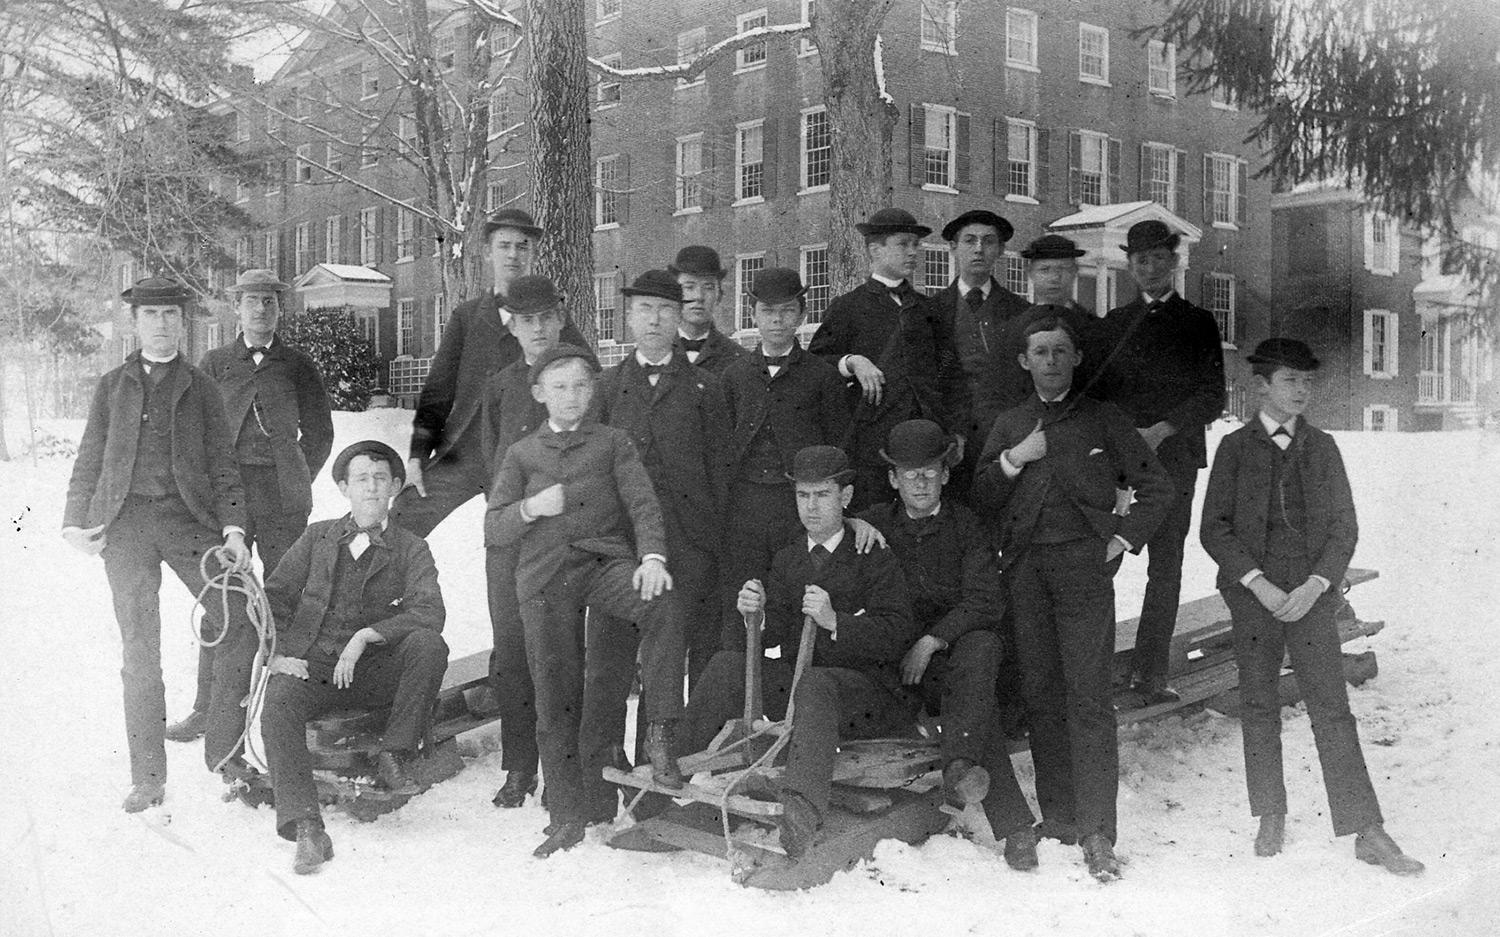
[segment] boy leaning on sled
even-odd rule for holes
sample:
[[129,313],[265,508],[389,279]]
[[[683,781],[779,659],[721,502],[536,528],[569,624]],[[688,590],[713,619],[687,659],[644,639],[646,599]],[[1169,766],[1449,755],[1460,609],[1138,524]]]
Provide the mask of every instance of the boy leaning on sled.
[[1350,485],[1335,441],[1301,417],[1311,401],[1318,360],[1305,343],[1293,339],[1275,338],[1262,341],[1248,358],[1261,399],[1258,415],[1222,441],[1214,458],[1201,521],[1201,542],[1219,567],[1217,583],[1232,616],[1234,649],[1239,672],[1246,777],[1252,814],[1261,819],[1254,849],[1260,857],[1281,852],[1287,807],[1282,765],[1279,678],[1284,653],[1290,656],[1312,725],[1336,836],[1356,833],[1355,857],[1400,875],[1417,875],[1425,866],[1404,854],[1385,830],[1348,701],[1335,613],[1339,604],[1337,586],[1342,582],[1357,541],[1357,523]]

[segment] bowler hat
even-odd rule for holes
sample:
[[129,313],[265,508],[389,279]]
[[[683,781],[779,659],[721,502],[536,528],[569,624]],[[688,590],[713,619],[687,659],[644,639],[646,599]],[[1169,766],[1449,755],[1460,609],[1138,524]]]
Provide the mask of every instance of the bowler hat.
[[1285,367],[1300,371],[1316,371],[1321,363],[1313,354],[1309,346],[1300,340],[1277,337],[1261,341],[1246,359],[1250,364],[1267,364]]
[[947,223],[940,233],[944,240],[952,242],[963,228],[971,224],[987,225],[995,228],[1002,243],[1010,240],[1014,234],[1013,226],[1006,218],[987,210],[978,209],[965,212]]
[[1086,254],[1085,250],[1078,248],[1073,240],[1058,234],[1047,234],[1033,240],[1020,255],[1023,259],[1032,260],[1055,259],[1075,259]]
[[193,299],[191,292],[176,280],[164,277],[148,277],[136,281],[130,288],[120,294],[120,298],[131,306],[154,305],[171,305],[184,306]]
[[887,235],[897,233],[912,233],[922,238],[931,233],[931,228],[920,224],[911,213],[903,209],[892,207],[886,207],[878,210],[869,216],[865,222],[857,223],[855,227],[859,234],[866,236],[875,235]]
[[790,268],[772,267],[759,270],[753,278],[749,293],[753,301],[773,305],[791,301],[803,296],[807,291],[798,272]]
[[344,482],[347,478],[349,465],[356,456],[365,455],[376,461],[386,461],[393,477],[404,484],[406,476],[405,465],[398,452],[385,443],[377,440],[362,440],[348,446],[339,453],[332,463],[331,474],[335,482]]
[[683,274],[701,276],[711,276],[721,280],[729,273],[723,266],[719,255],[713,248],[702,245],[689,245],[680,249],[674,260],[667,268],[673,276]]
[[556,310],[562,302],[562,297],[551,279],[543,275],[530,274],[519,277],[511,282],[507,291],[504,302],[505,309],[515,316],[536,316]]
[[280,292],[289,289],[289,285],[279,280],[275,273],[269,269],[253,268],[240,273],[235,283],[228,288],[227,292],[236,293],[252,291],[269,291]]
[[682,288],[675,275],[667,270],[656,269],[643,272],[628,286],[620,290],[625,297],[638,296],[655,297],[679,303],[684,301]]
[[949,438],[935,422],[923,419],[913,419],[897,424],[889,434],[886,448],[880,450],[881,457],[894,466],[901,467],[922,466],[937,462],[950,467],[956,460],[957,442]]
[[1126,244],[1121,248],[1128,254],[1160,247],[1175,250],[1181,238],[1180,234],[1171,230],[1167,224],[1159,220],[1149,219],[1134,224],[1127,231]]
[[488,239],[489,235],[498,228],[505,227],[515,228],[533,239],[540,238],[542,231],[530,214],[520,209],[511,208],[501,210],[490,215],[485,221],[483,233],[484,238]]
[[857,473],[849,465],[847,456],[841,448],[828,445],[816,445],[802,448],[793,456],[792,471],[785,476],[794,482],[815,483],[831,480],[841,485],[851,482]]
[[570,358],[578,358],[584,360],[592,372],[598,372],[600,367],[593,353],[577,345],[562,343],[553,346],[542,352],[531,366],[528,373],[529,383],[534,386],[548,366],[559,361]]

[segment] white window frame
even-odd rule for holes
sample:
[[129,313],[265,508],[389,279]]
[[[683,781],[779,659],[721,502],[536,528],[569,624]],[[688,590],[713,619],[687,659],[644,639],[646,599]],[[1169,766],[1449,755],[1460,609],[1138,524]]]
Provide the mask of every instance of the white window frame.
[[[810,27],[817,0],[800,0],[801,9],[799,22]],[[798,58],[814,55],[818,53],[818,48],[815,41],[804,37],[798,41]]]
[[612,187],[618,180],[618,167],[620,154],[610,154],[596,159],[594,177],[595,188],[594,213],[595,231],[619,228],[618,192],[605,189],[606,183]]
[[417,136],[417,128],[415,116],[407,114],[399,114],[397,118],[397,134],[399,141],[409,147],[415,148]]
[[1005,251],[1001,259],[1003,276],[998,278],[1007,289],[1024,297],[1029,301],[1034,301],[1034,287],[1029,278],[1026,260],[1016,251]]
[[[1038,129],[1034,121],[1007,118],[1006,158],[1007,162],[1005,173],[1006,200],[1036,205],[1038,197],[1038,150],[1039,138]],[[1016,160],[1013,155],[1012,136],[1018,131],[1025,131],[1028,157],[1024,160]],[[1014,191],[1015,179],[1015,164],[1025,162],[1027,179],[1024,192]]]
[[1153,96],[1176,99],[1176,49],[1174,44],[1152,39],[1148,44],[1148,92]]
[[603,23],[612,21],[620,17],[622,10],[622,0],[596,0],[596,23]]
[[[1038,16],[1033,10],[1011,7],[1006,9],[1006,67],[1038,73]],[[1030,34],[1016,39],[1018,31]],[[1018,43],[1026,44],[1018,48]]]
[[[703,25],[677,34],[677,64],[685,64],[695,59],[707,49],[707,29]],[[706,68],[690,79],[678,78],[675,87],[680,90],[700,86],[706,81]]]
[[[956,193],[957,158],[957,109],[950,106],[924,103],[924,133],[922,157],[923,161],[923,190]],[[933,155],[937,152],[943,152],[946,166],[945,181],[932,181]],[[933,145],[935,127],[938,133],[946,132],[946,146],[939,138],[937,147]]]
[[[594,309],[596,332],[596,344],[602,346],[612,346],[617,344],[616,331],[616,322],[620,306],[619,275],[616,271],[594,274],[593,280],[595,304]],[[607,296],[610,301],[609,305],[605,305],[604,301]]]
[[[1392,276],[1399,272],[1400,258],[1400,229],[1394,217],[1375,210],[1367,210],[1363,213],[1364,255],[1364,266],[1367,271],[1377,276]],[[1383,237],[1376,237],[1383,231]]]
[[924,243],[918,245],[921,252],[921,282],[920,289],[930,292],[945,288],[953,281],[954,277],[951,251],[946,243]]
[[236,272],[242,271],[250,267],[251,261],[250,236],[242,235],[235,239],[235,258]]
[[702,132],[677,138],[675,158],[674,214],[679,215],[703,212],[703,170],[704,136]]
[[281,233],[277,228],[264,232],[263,239],[263,245],[265,257],[265,267],[280,276]]
[[[1080,81],[1107,87],[1111,86],[1109,62],[1109,30],[1092,24],[1080,22],[1078,36],[1078,76]],[[1099,74],[1092,74],[1085,69],[1086,54],[1085,47],[1086,37],[1102,40],[1101,63]]]
[[1389,310],[1379,309],[1364,310],[1363,373],[1374,379],[1392,379],[1399,376],[1399,314]]
[[446,297],[443,293],[439,292],[433,296],[433,321],[434,347],[440,344],[448,322],[448,315]]
[[[1110,138],[1107,134],[1088,130],[1080,130],[1079,177],[1079,197],[1081,206],[1095,206],[1113,204],[1118,193],[1110,192],[1110,172],[1109,149]],[[1084,159],[1089,141],[1097,143],[1099,150],[1098,172],[1087,169]],[[1087,187],[1084,177],[1096,174],[1099,178],[1100,201],[1088,201],[1085,195]]]
[[[1210,273],[1206,279],[1211,285],[1207,295],[1203,297],[1204,305],[1214,316],[1219,329],[1222,346],[1227,349],[1235,349],[1237,341],[1237,280],[1232,274]],[[1220,302],[1220,288],[1225,288],[1224,303]]]
[[396,300],[395,321],[396,357],[409,356],[414,354],[416,342],[415,313],[415,298],[405,297]]
[[343,155],[334,143],[330,142],[325,145],[325,161],[324,165],[328,172],[338,174],[342,174],[343,170]]
[[[764,203],[764,183],[766,168],[764,130],[765,119],[753,120],[736,124],[735,147],[734,206]],[[752,162],[747,160],[747,144],[751,138],[752,131],[760,157]],[[745,194],[751,191],[750,178],[754,175],[754,194]],[[758,167],[758,173],[751,173],[752,167]]]
[[343,263],[343,257],[342,248],[344,215],[332,215],[325,218],[324,231],[324,253],[327,263]]
[[267,180],[265,193],[267,197],[279,194],[282,188],[285,171],[285,160],[267,160],[266,165],[266,176]]
[[361,64],[360,82],[361,100],[367,100],[378,96],[380,92],[380,79],[378,63],[367,61]]
[[[622,84],[618,79],[601,74],[597,82],[595,100],[597,110],[604,110],[618,106],[622,101]],[[621,53],[614,53],[599,59],[603,64],[617,68],[621,66],[622,58]]]
[[819,324],[832,298],[831,261],[828,242],[818,243],[799,247],[799,269],[805,287],[806,313],[804,324]]
[[411,210],[403,207],[397,207],[395,244],[396,262],[403,263],[412,261],[416,254],[415,215]]
[[[1150,163],[1141,170],[1147,184],[1147,191],[1141,195],[1159,203],[1169,211],[1176,213],[1181,210],[1177,203],[1179,149],[1169,144],[1154,142],[1148,142],[1143,144],[1149,155]],[[1165,198],[1161,200],[1151,198],[1160,181],[1155,177],[1156,159],[1164,156],[1166,161],[1167,177],[1165,184]]]
[[957,0],[919,0],[919,44],[921,51],[953,56],[957,55]]
[[310,183],[312,179],[312,143],[300,144],[296,149],[296,162],[294,172],[294,181],[299,184]]
[[753,316],[754,304],[749,293],[754,274],[765,267],[765,251],[736,254],[734,271],[735,275],[735,309],[737,332],[756,332]]
[[[751,43],[736,50],[735,60],[736,64],[735,75],[765,69],[769,55],[768,45],[764,40],[758,43]],[[736,34],[742,34],[751,30],[766,27],[769,23],[768,8],[756,10],[738,15],[736,19]]]
[[[1394,432],[1398,431],[1398,421],[1399,411],[1393,406],[1386,404],[1370,404],[1365,407],[1363,413],[1363,427],[1365,431],[1375,431]],[[1375,418],[1377,413],[1381,416],[1381,425],[1377,427]]]
[[235,200],[237,204],[247,202],[249,197],[250,186],[244,179],[236,178],[235,185]]
[[[1211,221],[1214,228],[1237,230],[1243,220],[1238,217],[1239,192],[1238,191],[1240,159],[1232,154],[1216,153],[1208,153],[1210,170],[1203,183],[1210,193]],[[1227,188],[1222,189],[1217,186],[1215,179],[1222,166],[1227,174]],[[1219,220],[1219,201],[1221,197],[1226,200],[1228,221]]]
[[[799,194],[828,191],[830,187],[832,160],[832,129],[825,104],[805,109],[801,113],[799,124],[800,167],[799,174],[800,187]],[[821,161],[823,168],[822,175],[825,181],[809,184],[813,150],[809,146],[809,126],[811,119],[820,115],[824,129],[825,145],[818,147],[816,151],[823,154]]]
[[1234,112],[1240,110],[1231,97],[1227,89],[1217,83],[1210,88],[1210,103],[1213,108]]
[[374,125],[368,125],[361,142],[360,155],[360,168],[363,169],[378,166],[380,159],[380,152],[378,146],[372,145],[372,141],[376,139],[379,129]]
[[449,29],[437,33],[434,44],[434,63],[440,72],[447,72],[456,68],[458,48],[458,39],[456,29]]
[[379,207],[368,207],[361,210],[359,216],[360,232],[359,261],[361,265],[373,268],[377,265],[379,229]]

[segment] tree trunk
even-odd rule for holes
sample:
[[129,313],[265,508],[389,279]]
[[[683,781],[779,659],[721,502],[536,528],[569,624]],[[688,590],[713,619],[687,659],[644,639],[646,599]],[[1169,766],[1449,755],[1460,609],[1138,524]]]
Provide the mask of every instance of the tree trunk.
[[824,96],[832,132],[829,232],[832,292],[836,296],[866,279],[867,265],[863,242],[853,226],[892,200],[893,134],[899,112],[892,101],[882,100],[873,51],[883,22],[892,0],[819,0],[813,25],[822,71]]
[[530,141],[532,210],[542,233],[535,270],[552,278],[565,295],[565,306],[573,323],[590,343],[595,341],[592,226],[593,192],[588,93],[587,50],[588,31],[581,0],[526,0],[528,41],[527,72],[530,95]]

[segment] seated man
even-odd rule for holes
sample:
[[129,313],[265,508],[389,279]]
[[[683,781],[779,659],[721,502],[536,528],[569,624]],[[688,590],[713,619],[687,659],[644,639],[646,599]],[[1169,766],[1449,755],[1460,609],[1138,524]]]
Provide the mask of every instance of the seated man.
[[[889,549],[859,554],[842,514],[853,495],[853,472],[842,449],[819,445],[797,451],[789,477],[795,482],[798,513],[805,533],[776,553],[766,582],[748,580],[739,593],[737,606],[749,627],[764,628],[764,647],[782,647],[782,659],[764,661],[763,685],[767,714],[780,719],[790,699],[798,644],[805,617],[817,624],[813,658],[796,690],[794,726],[781,796],[780,841],[790,858],[800,858],[813,843],[828,805],[837,748],[840,738],[875,738],[897,732],[912,722],[912,713],[901,693],[900,662],[919,633],[913,619],[899,562]],[[685,713],[683,739],[687,751],[703,750],[728,720],[742,714],[744,691],[744,653],[726,650],[716,654],[697,683]]]
[[404,466],[397,452],[381,442],[366,440],[345,448],[333,462],[332,475],[351,506],[349,515],[312,524],[284,556],[265,586],[278,629],[262,717],[262,730],[273,786],[278,834],[297,843],[294,872],[309,874],[333,856],[331,841],[322,824],[306,738],[307,721],[339,708],[392,706],[376,761],[381,781],[394,792],[415,793],[407,764],[426,730],[448,661],[448,648],[440,633],[446,616],[433,560],[425,540],[387,521],[391,500],[404,484]]
[[1006,863],[1021,871],[1037,866],[1035,820],[1017,782],[1004,738],[999,731],[995,686],[1002,645],[998,630],[1003,608],[997,550],[978,518],[962,503],[942,498],[952,467],[958,460],[958,445],[930,420],[910,420],[894,426],[880,455],[890,464],[889,479],[901,501],[878,504],[860,516],[880,531],[901,564],[920,636],[907,652],[901,666],[903,684],[917,688],[929,711],[942,713],[941,747],[945,793],[950,804],[960,806],[982,800],[996,839],[1004,839]]

